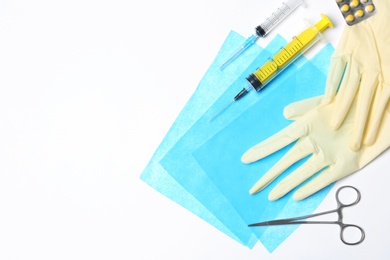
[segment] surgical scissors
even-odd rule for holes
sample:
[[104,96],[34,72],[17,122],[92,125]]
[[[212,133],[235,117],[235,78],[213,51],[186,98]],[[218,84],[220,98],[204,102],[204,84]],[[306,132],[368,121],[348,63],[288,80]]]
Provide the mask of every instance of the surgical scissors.
[[[340,226],[340,238],[343,243],[347,245],[355,245],[359,244],[363,241],[365,237],[365,233],[363,229],[357,225],[351,224],[347,224],[343,223],[343,217],[342,210],[347,207],[355,205],[360,201],[361,197],[359,190],[352,186],[341,186],[337,191],[335,196],[337,203],[337,208],[335,209],[319,213],[299,217],[268,221],[247,225],[251,227],[254,226],[267,226],[278,225],[301,224],[336,224]],[[353,189],[356,193],[356,200],[350,203],[343,203],[341,199],[339,193],[344,189]],[[338,221],[307,221],[303,219],[311,218],[324,215],[330,214],[333,213],[338,213]],[[360,238],[358,241],[354,242],[347,241],[344,236],[345,230],[349,229],[357,229],[360,233]]]

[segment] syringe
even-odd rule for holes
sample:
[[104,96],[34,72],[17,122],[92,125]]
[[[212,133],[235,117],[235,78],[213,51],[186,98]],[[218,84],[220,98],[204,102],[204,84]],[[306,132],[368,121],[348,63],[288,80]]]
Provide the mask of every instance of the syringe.
[[247,88],[243,88],[233,99],[230,103],[226,106],[209,121],[211,121],[223,112],[228,107],[233,103],[246,95],[253,87],[257,92],[261,90],[278,75],[298,58],[307,50],[317,42],[322,37],[321,32],[322,32],[329,27],[332,28],[333,24],[326,15],[322,14],[322,19],[314,25],[305,30],[297,36],[290,42],[280,50],[277,54],[270,58],[267,62],[246,78],[250,84]]
[[251,36],[238,48],[236,50],[219,68],[222,70],[226,67],[235,59],[242,53],[255,43],[259,37],[264,37],[278,24],[300,5],[304,4],[304,0],[289,0],[282,3],[270,17],[265,20],[265,21],[255,28],[255,34]]

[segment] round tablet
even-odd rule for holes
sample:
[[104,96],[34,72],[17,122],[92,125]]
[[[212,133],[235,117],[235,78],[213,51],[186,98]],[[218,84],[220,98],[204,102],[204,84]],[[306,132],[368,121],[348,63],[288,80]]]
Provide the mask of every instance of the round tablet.
[[355,20],[355,16],[351,14],[350,14],[345,17],[345,18],[347,22],[353,22]]
[[359,1],[357,0],[353,0],[350,2],[350,6],[353,7],[353,8],[358,6],[359,5]]
[[371,13],[371,11],[372,13],[375,9],[374,5],[370,4],[371,5],[367,5],[365,9],[366,9],[366,11]]
[[341,6],[340,10],[345,13],[346,11],[347,13],[350,9],[349,5],[345,4]]
[[364,11],[362,10],[358,10],[355,12],[355,16],[359,18],[363,17],[364,15]]

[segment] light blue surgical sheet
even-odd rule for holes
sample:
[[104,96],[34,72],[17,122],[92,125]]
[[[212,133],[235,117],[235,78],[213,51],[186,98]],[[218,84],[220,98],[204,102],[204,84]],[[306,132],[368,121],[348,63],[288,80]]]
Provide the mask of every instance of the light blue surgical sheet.
[[[252,92],[236,103],[213,121],[209,122],[211,117],[232,99],[237,92],[248,85],[245,78],[281,47],[286,41],[278,35],[263,51],[259,46],[254,46],[222,72],[217,68],[233,48],[245,39],[232,31],[225,42],[213,63],[202,79],[194,94],[186,105],[140,177],[151,186],[239,242],[251,248],[259,239],[269,251],[274,250],[296,227],[282,228],[248,228],[246,224],[300,212],[303,207],[310,214],[318,205],[326,194],[326,190],[301,204],[292,201],[290,196],[276,202],[269,202],[266,198],[267,190],[255,196],[250,196],[248,192],[250,187],[287,149],[251,166],[240,163],[241,154],[252,145],[278,131],[290,123],[282,117],[283,107],[293,101],[323,93],[326,70],[333,49],[329,44],[309,62],[302,58],[284,72],[260,93]],[[275,236],[274,231],[278,229],[279,236]]]

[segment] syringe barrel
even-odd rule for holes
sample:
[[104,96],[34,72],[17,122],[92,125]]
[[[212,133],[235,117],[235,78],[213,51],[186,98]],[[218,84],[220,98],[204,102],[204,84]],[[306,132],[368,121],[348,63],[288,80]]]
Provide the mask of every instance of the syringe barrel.
[[273,14],[258,26],[256,28],[256,34],[260,37],[264,37],[278,24],[300,5],[304,4],[304,0],[288,0],[284,2],[272,13]]
[[314,45],[322,37],[321,32],[325,30],[326,28],[333,27],[332,23],[326,15],[322,14],[322,19],[314,25],[308,28],[302,32],[286,45],[277,53],[273,56],[264,64],[246,78],[254,89],[259,92],[263,88],[285,69],[304,53]]

